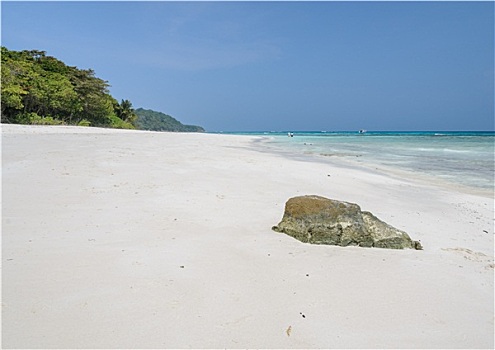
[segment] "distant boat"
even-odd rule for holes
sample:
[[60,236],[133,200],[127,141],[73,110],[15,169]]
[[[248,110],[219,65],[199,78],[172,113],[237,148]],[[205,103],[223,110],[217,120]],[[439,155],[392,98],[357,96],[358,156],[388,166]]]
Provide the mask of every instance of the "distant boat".
[[364,134],[368,131],[367,130],[361,129],[360,131],[359,129],[359,134]]

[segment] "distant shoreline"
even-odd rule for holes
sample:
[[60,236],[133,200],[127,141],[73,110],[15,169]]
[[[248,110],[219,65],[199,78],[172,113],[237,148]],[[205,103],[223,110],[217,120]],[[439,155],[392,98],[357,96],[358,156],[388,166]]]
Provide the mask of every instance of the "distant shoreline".
[[[362,136],[375,135],[414,135],[437,136],[451,135],[460,136],[469,136],[473,135],[480,136],[486,135],[487,136],[495,136],[495,131],[480,131],[472,130],[450,131],[445,131],[439,130],[437,131],[368,131]],[[288,132],[292,132],[295,136],[299,134],[300,135],[314,134],[317,135],[352,135],[359,134],[359,131],[312,131],[290,130],[280,131],[208,131],[208,133],[219,134],[249,135],[282,135],[286,136]]]

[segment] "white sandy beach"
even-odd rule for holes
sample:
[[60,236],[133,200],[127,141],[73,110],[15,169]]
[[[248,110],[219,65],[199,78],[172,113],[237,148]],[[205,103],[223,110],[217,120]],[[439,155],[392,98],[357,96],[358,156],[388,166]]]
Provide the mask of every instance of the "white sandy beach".
[[[494,348],[494,209],[493,196],[467,193],[422,182],[334,164],[290,158],[264,151],[261,143],[253,143],[254,137],[224,135],[163,133],[71,127],[2,126],[2,348]],[[424,251],[308,245],[270,229],[282,219],[285,202],[292,196],[312,194],[355,203],[423,243]]]

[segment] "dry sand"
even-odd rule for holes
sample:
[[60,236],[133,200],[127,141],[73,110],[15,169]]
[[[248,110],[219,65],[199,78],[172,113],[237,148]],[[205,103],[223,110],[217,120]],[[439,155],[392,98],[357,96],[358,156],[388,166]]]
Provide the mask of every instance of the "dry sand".
[[[292,159],[267,152],[251,137],[204,134],[159,133],[71,127],[2,126],[2,346],[10,348],[494,348],[493,197],[472,194],[332,163]],[[423,243],[424,251],[307,245],[270,229],[281,220],[286,199],[302,194],[314,194],[355,203]]]

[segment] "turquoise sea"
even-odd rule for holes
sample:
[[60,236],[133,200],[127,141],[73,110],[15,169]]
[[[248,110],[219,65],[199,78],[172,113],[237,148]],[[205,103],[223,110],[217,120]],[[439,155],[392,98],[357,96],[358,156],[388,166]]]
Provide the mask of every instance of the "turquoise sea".
[[234,133],[238,134],[262,136],[261,141],[266,149],[291,155],[305,157],[316,157],[322,160],[326,158],[338,159],[349,163],[385,169],[406,171],[409,176],[428,177],[453,184],[461,185],[484,191],[493,191],[495,179],[495,132],[381,132],[369,131],[362,134],[355,132],[302,132],[292,131],[293,137],[288,136],[288,132],[268,132]]

